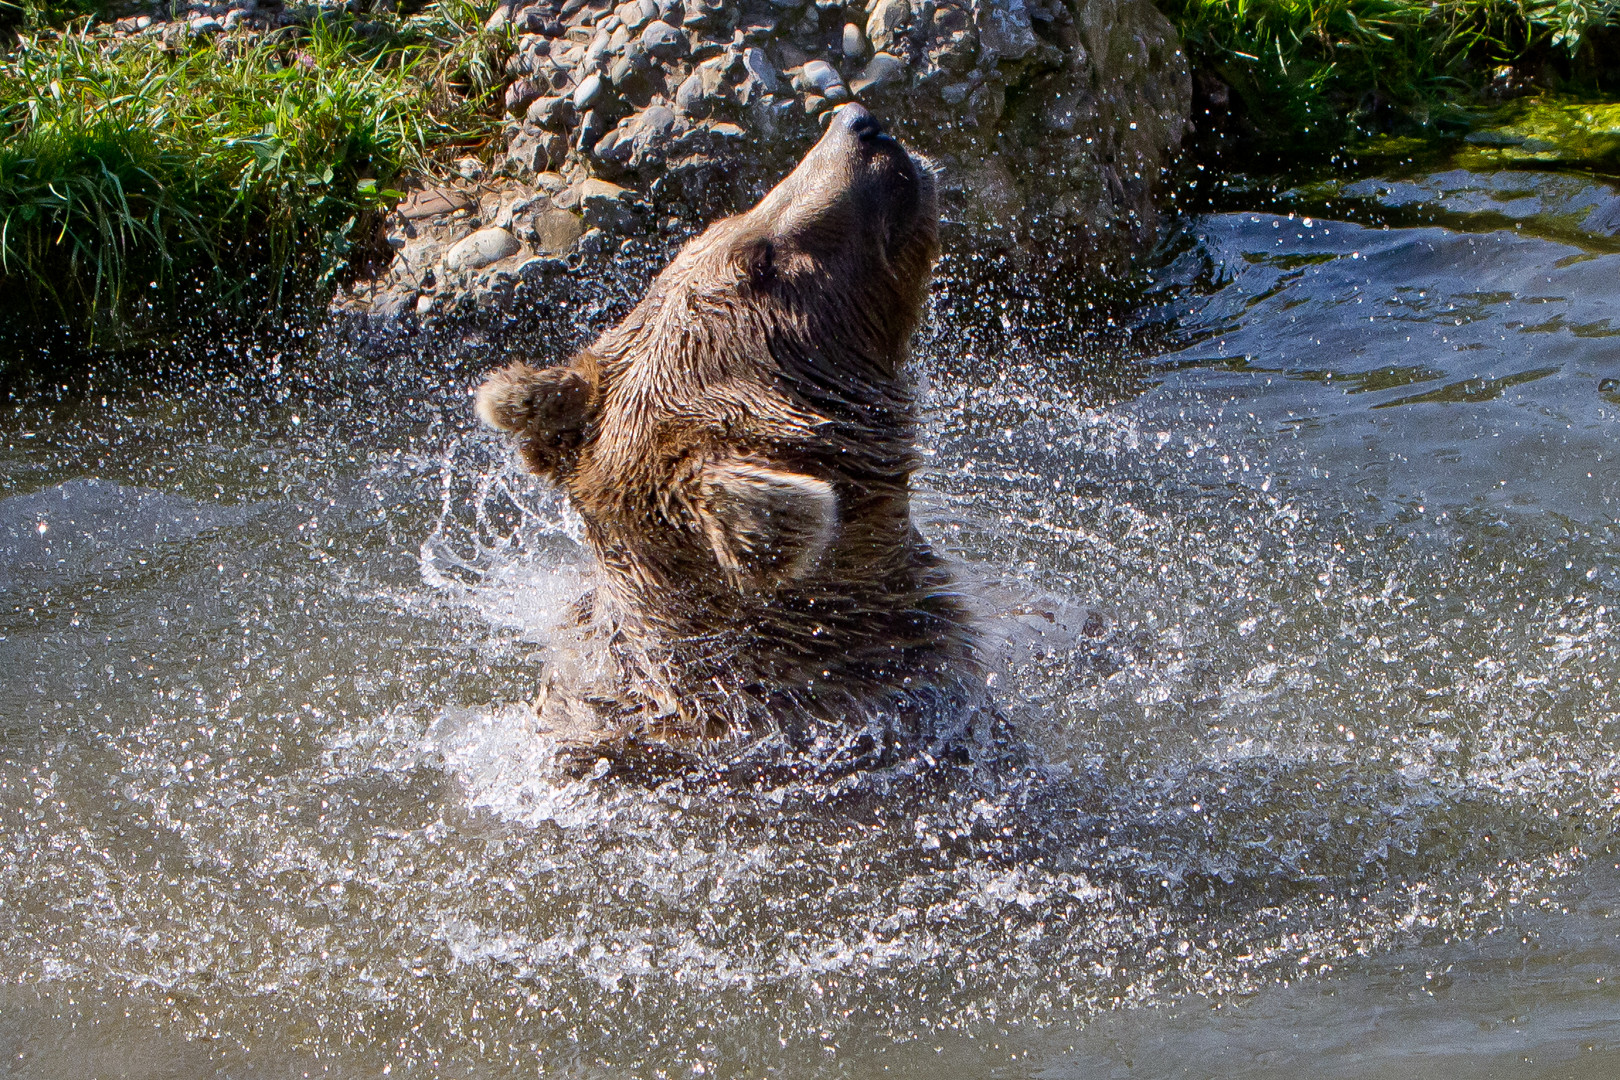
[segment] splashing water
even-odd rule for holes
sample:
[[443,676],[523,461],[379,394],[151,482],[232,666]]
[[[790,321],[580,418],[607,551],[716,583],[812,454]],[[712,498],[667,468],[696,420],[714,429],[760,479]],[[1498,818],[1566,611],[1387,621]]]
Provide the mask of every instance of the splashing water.
[[[1131,324],[1059,335],[1015,303],[977,299],[968,270],[947,277],[917,361],[928,392],[920,519],[984,610],[1001,700],[1038,762],[1027,769],[901,768],[737,790],[559,778],[525,711],[542,664],[591,665],[560,629],[587,576],[576,520],[473,424],[464,391],[498,349],[480,337],[365,354],[339,342],[272,377],[12,404],[0,417],[0,936],[0,1036],[17,1075],[348,1076],[1035,1075],[1460,1075],[1609,1075],[1620,1061],[1614,970],[1617,672],[1620,329],[1608,326],[1620,255],[1522,236],[1228,214],[1200,219]],[[606,316],[580,309],[572,340]]]

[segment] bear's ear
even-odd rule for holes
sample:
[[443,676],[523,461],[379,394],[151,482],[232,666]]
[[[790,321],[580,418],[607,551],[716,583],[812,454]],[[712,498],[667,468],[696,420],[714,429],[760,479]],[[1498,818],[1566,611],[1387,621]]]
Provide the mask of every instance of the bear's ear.
[[490,427],[516,435],[523,458],[531,470],[540,475],[553,476],[570,461],[584,437],[594,403],[596,385],[586,374],[573,365],[537,369],[519,362],[491,374],[477,392],[477,414]]
[[835,537],[839,520],[837,494],[829,483],[816,477],[780,470],[748,459],[728,458],[706,463],[699,469],[691,502],[701,530],[720,566],[739,588],[770,589],[808,574]]

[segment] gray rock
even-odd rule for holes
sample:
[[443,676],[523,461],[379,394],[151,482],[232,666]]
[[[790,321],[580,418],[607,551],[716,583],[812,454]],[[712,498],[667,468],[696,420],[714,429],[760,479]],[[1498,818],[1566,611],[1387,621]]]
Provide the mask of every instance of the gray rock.
[[[685,130],[685,124],[670,108],[653,104],[628,121],[608,137],[618,136],[612,151],[612,160],[628,164],[633,170],[663,164],[670,140]],[[602,154],[599,143],[598,155]]]
[[804,90],[825,96],[830,88],[843,85],[843,79],[832,65],[820,60],[812,60],[804,65],[801,71],[800,80]]
[[511,24],[513,29],[522,34],[542,34],[551,21],[545,8],[539,5],[530,5],[520,9],[512,15]]
[[906,64],[897,57],[887,53],[880,52],[875,54],[857,78],[851,81],[849,88],[857,96],[893,85],[901,81],[906,73]]
[[843,55],[852,60],[859,59],[864,56],[867,50],[867,46],[864,33],[858,24],[851,22],[844,25],[841,43]]
[[532,79],[520,78],[509,84],[505,94],[505,109],[508,114],[517,115],[525,113],[529,106],[541,96],[542,87]]
[[612,231],[621,231],[635,224],[637,216],[634,194],[626,189],[610,182],[593,178],[585,181],[580,188],[580,205],[585,222],[594,228]]
[[413,309],[417,301],[417,292],[406,289],[393,291],[383,294],[381,298],[371,304],[371,313],[381,318],[392,320],[397,320]]
[[612,33],[599,29],[589,44],[581,61],[581,69],[588,72],[598,71],[604,64],[605,59],[611,54]]
[[540,96],[529,105],[525,115],[526,121],[539,127],[552,130],[561,130],[571,123],[575,115],[572,101],[565,96]]
[[673,60],[685,55],[688,50],[688,37],[675,27],[656,19],[649,23],[643,31],[639,42],[647,53],[661,60]]
[[397,212],[405,221],[414,221],[449,215],[457,210],[474,209],[479,205],[472,196],[455,188],[431,187],[413,193],[398,206]]
[[189,21],[187,25],[191,33],[202,35],[218,34],[224,27],[220,20],[211,16],[203,16]]
[[866,26],[866,35],[875,50],[883,50],[892,46],[898,34],[911,21],[911,9],[908,0],[877,0],[870,13]]
[[533,235],[532,241],[537,251],[553,256],[567,253],[572,250],[585,230],[585,224],[580,216],[564,210],[553,208],[535,216],[531,229]]
[[590,151],[591,155],[600,162],[623,166],[628,160],[633,150],[632,140],[620,128],[607,132],[598,139]]
[[779,23],[777,19],[767,16],[754,15],[747,17],[737,29],[737,35],[744,41],[751,44],[762,45],[768,43],[776,36]]
[[581,111],[587,110],[599,100],[606,85],[601,76],[596,74],[591,74],[581,81],[576,88],[572,96],[572,104],[575,109]]
[[478,269],[515,254],[521,250],[521,245],[511,233],[501,228],[491,227],[478,230],[453,245],[445,254],[444,265],[450,271]]
[[615,13],[626,27],[633,31],[638,31],[658,16],[657,6],[649,0],[627,0],[615,9]]
[[609,243],[609,237],[607,232],[600,228],[592,228],[585,233],[579,241],[578,248],[582,253],[594,255],[599,254],[607,250]]
[[724,22],[725,8],[724,0],[685,0],[683,8],[681,21],[683,25],[696,28],[707,28],[719,26]]
[[680,85],[676,94],[675,101],[677,108],[691,116],[706,116],[712,109],[707,88],[704,83],[704,79],[700,71],[694,70]]
[[[1030,14],[1023,0],[1002,0],[1001,4],[985,4],[979,11],[978,26],[979,38],[985,52],[990,55],[992,63],[997,59],[1017,60],[1029,55],[1040,44],[1031,25]],[[897,0],[883,0],[891,3]]]
[[590,109],[582,116],[576,134],[576,147],[583,153],[588,153],[608,130],[608,120],[601,109]]
[[497,6],[485,22],[485,30],[496,32],[503,30],[507,27],[511,19],[513,9],[508,3],[502,3]]
[[756,47],[752,47],[745,50],[742,55],[742,61],[748,80],[756,83],[766,93],[779,93],[782,88],[779,74],[764,50]]
[[521,178],[527,179],[548,170],[554,162],[559,163],[566,152],[566,142],[560,135],[550,132],[535,133],[520,131],[509,144],[507,154],[508,170]]

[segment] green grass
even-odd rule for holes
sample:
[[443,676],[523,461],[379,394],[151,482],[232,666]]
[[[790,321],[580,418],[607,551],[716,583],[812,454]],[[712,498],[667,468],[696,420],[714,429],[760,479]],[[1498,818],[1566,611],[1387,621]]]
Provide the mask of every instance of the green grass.
[[100,16],[107,10],[104,0],[0,0],[0,40],[6,40],[18,31],[26,32],[63,26],[75,19],[87,16]]
[[67,322],[102,343],[136,333],[184,291],[218,291],[274,310],[290,286],[328,288],[392,194],[390,187],[402,173],[432,171],[434,157],[486,137],[495,124],[484,104],[495,74],[476,7],[449,0],[409,19],[290,27],[254,40],[228,36],[162,49],[149,37],[118,43],[79,22],[59,31],[22,32],[0,62],[0,287],[12,303],[23,298],[32,318]]
[[1192,63],[1230,86],[1243,139],[1251,150],[1272,159],[1294,160],[1333,153],[1362,134],[1423,132],[1459,134],[1474,124],[1502,67],[1514,67],[1511,80],[1579,96],[1612,96],[1620,92],[1620,37],[1612,29],[1620,18],[1619,0],[1161,0],[1160,7],[1182,32]]

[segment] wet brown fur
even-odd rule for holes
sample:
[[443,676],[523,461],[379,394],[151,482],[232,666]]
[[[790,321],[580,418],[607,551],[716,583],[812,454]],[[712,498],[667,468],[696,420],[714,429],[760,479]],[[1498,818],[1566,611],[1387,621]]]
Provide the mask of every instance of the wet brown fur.
[[491,375],[478,396],[484,421],[514,434],[528,468],[561,484],[583,520],[600,572],[589,615],[609,639],[619,685],[593,708],[597,720],[568,737],[605,743],[635,739],[673,743],[783,731],[801,743],[829,726],[863,724],[870,712],[971,664],[971,632],[948,576],[910,520],[909,483],[917,464],[912,387],[902,371],[938,248],[932,173],[851,107],[791,176],[750,212],[718,222],[682,250],[627,319],[563,365],[540,369],[519,363]]

